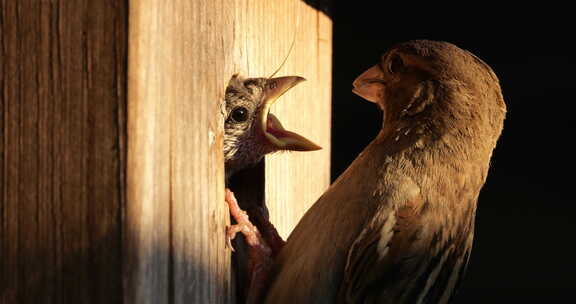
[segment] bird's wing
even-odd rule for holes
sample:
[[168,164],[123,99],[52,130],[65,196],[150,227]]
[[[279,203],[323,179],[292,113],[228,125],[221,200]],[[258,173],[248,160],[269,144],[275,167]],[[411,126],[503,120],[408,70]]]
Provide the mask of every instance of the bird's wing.
[[379,212],[359,235],[349,251],[343,280],[339,293],[339,298],[342,303],[446,303],[451,298],[453,289],[459,282],[465,270],[472,244],[472,233],[466,229],[453,235],[426,219],[427,212],[423,199],[419,198],[406,204],[387,207]]

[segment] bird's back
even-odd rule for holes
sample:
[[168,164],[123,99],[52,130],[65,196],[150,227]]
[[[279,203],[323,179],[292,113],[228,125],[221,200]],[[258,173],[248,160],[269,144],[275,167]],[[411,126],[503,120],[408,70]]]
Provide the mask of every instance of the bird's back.
[[[428,154],[417,149],[403,149],[399,152],[389,152],[390,145],[384,145],[375,139],[343,174],[308,211],[292,233],[277,260],[272,286],[267,294],[266,303],[356,303],[360,297],[362,303],[446,303],[452,296],[454,290],[464,273],[472,244],[476,201],[483,179],[472,166],[468,169],[465,161],[458,166],[442,161],[434,161]],[[354,246],[369,246],[359,251],[370,251],[359,255],[361,263],[375,259],[367,265],[352,266],[350,259],[354,254]],[[371,244],[364,245],[363,234],[373,237]],[[361,290],[356,289],[350,280],[360,280]],[[409,164],[420,164],[418,171]],[[409,214],[403,214],[402,207],[406,206]],[[375,284],[372,290],[365,289],[371,284]],[[407,159],[427,159],[420,161],[411,161]],[[419,187],[426,183],[428,190]],[[407,206],[409,202],[415,202],[414,206]]]

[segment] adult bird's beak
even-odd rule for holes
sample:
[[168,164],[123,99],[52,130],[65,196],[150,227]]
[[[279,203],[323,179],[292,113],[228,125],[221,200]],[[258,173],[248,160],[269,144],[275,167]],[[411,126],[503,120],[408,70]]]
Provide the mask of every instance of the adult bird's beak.
[[380,94],[383,83],[382,79],[383,73],[379,65],[375,65],[357,77],[353,83],[354,88],[353,88],[352,92],[367,100],[371,102],[377,103],[381,98]]
[[304,78],[296,76],[289,76],[285,77],[281,77],[268,79],[266,85],[260,113],[260,120],[262,131],[271,144],[281,150],[306,151],[312,151],[321,149],[321,147],[302,136],[293,132],[284,129],[279,120],[273,115],[269,113],[271,105],[281,96],[290,89],[299,83],[304,81]]

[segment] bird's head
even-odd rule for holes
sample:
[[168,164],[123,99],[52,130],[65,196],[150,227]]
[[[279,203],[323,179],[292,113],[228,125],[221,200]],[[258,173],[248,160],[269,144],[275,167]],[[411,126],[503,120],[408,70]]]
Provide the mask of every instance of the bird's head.
[[228,177],[234,172],[248,166],[255,164],[266,154],[278,151],[312,151],[322,148],[300,135],[285,129],[277,118],[269,112],[271,106],[280,96],[305,79],[297,76],[292,76],[273,78],[244,78],[236,74],[230,79],[225,96],[225,125],[224,148],[226,171]]
[[492,132],[494,142],[501,132],[505,111],[505,105],[502,97],[498,79],[492,70],[488,65],[468,51],[461,49],[450,43],[425,40],[416,40],[395,45],[382,56],[380,62],[363,73],[353,82],[353,92],[367,100],[378,104],[385,114],[383,129],[390,133],[400,129],[402,133],[417,130],[424,130],[432,136],[440,137],[449,132],[462,129],[470,132],[469,137],[477,136],[477,132]]

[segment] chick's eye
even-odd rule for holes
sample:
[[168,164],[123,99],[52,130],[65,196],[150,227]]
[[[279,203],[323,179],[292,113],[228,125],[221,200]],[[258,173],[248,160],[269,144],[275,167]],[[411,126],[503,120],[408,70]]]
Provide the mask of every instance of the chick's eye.
[[388,71],[392,74],[398,73],[404,71],[405,68],[403,60],[397,55],[395,55],[390,58],[388,65]]
[[243,122],[247,120],[248,118],[248,111],[246,108],[242,107],[238,107],[234,109],[231,114],[232,119],[237,122]]

